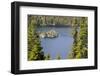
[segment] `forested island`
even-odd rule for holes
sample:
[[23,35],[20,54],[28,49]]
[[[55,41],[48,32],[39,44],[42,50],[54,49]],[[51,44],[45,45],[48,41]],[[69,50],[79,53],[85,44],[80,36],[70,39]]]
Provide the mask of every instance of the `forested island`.
[[[28,61],[35,60],[51,60],[51,55],[48,53],[46,56],[44,53],[42,45],[41,47],[41,42],[40,40],[41,36],[44,37],[54,38],[58,36],[60,34],[54,30],[48,30],[47,32],[43,32],[41,33],[37,32],[37,28],[40,27],[71,27],[73,28],[72,33],[73,39],[74,39],[72,47],[68,56],[68,57],[65,58],[68,59],[76,59],[87,58],[88,56],[88,44],[87,46],[88,42],[88,18],[86,17],[81,17],[65,16],[50,16],[34,15],[28,15]],[[60,53],[57,53],[57,55],[55,59],[62,59]],[[80,28],[79,29],[79,30],[76,29]]]

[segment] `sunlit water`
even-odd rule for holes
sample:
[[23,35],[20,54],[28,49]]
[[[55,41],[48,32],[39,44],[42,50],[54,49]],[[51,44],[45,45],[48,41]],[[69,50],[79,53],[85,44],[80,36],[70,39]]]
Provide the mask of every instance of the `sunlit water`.
[[54,31],[58,32],[59,36],[55,38],[43,38],[39,39],[41,40],[41,46],[43,47],[42,52],[43,50],[45,55],[50,54],[51,58],[51,59],[55,59],[58,57],[56,56],[60,54],[61,58],[61,59],[65,59],[68,58],[68,55],[72,48],[73,43],[72,28],[73,27],[41,27],[37,29],[39,30],[37,31],[44,32],[54,29],[52,30],[56,30]]

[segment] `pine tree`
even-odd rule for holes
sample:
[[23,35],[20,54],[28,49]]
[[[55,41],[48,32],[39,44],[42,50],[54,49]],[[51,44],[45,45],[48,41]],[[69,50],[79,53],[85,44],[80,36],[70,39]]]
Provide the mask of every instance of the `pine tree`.
[[78,22],[76,18],[74,17],[72,20],[73,31],[72,36],[73,34],[73,40],[74,38],[72,50],[68,57],[69,58],[75,58],[77,49],[78,37],[78,27],[77,22]]
[[50,54],[49,53],[45,56],[45,60],[50,60],[51,58],[50,59]]
[[58,54],[57,57],[58,60],[62,59],[61,58],[60,54]]
[[87,47],[88,41],[88,34],[87,27],[88,29],[87,24],[87,18],[83,17],[81,20],[80,27],[79,37],[77,46],[77,50],[79,50],[78,55],[76,55],[77,59],[79,56],[78,56],[80,52],[81,57],[80,55],[80,58],[87,58],[88,56],[87,57],[88,51],[88,45]]
[[29,20],[30,24],[29,22],[28,29],[28,60],[43,60],[44,58],[44,53],[40,50],[42,50],[42,46],[41,48],[39,37],[37,33],[36,32],[36,20],[35,22],[34,17],[30,17]]
[[[79,34],[76,27],[74,27],[73,34],[73,38],[74,40],[73,45],[72,52],[73,53],[69,54],[69,58],[75,58],[77,59],[80,58],[78,59],[83,58],[87,58],[88,56],[87,57],[88,52],[87,49],[88,49],[87,45],[88,43],[87,38],[88,34],[87,29],[87,18],[83,17],[82,19],[81,17],[80,24]],[[75,21],[75,23],[76,23],[76,22]]]

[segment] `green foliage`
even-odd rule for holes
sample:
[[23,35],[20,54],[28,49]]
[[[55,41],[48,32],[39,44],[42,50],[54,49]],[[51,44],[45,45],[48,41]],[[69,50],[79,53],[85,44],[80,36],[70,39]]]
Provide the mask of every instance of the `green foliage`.
[[61,58],[60,54],[58,54],[57,57],[58,60],[62,59]]
[[44,53],[40,50],[42,50],[42,46],[41,48],[39,37],[37,33],[36,32],[36,22],[34,18],[35,17],[29,17],[28,30],[28,58],[29,62],[31,60],[43,60],[44,58]]
[[49,53],[45,56],[45,60],[50,60],[50,54]]
[[79,51],[76,55],[76,59],[80,59],[81,57],[81,53]]
[[[66,16],[41,16],[35,15],[37,16],[33,16],[35,20],[37,26],[45,26],[55,24],[63,25],[70,26],[74,24],[78,24],[78,22],[80,19],[80,17],[76,17]],[[31,16],[33,15],[28,15]]]
[[[74,26],[73,35],[74,40],[73,45],[72,52],[69,57],[70,58],[77,58],[75,59],[82,58],[87,58],[88,56],[87,52],[88,54],[88,49],[87,45],[88,43],[87,39],[88,35],[87,28],[87,19],[88,18],[84,17],[82,19],[81,17],[80,25],[79,34],[76,26],[75,28]],[[75,22],[75,24],[76,24],[76,23]]]
[[[75,59],[82,58],[87,58],[88,56],[88,50],[87,52],[88,48],[87,46],[88,42],[87,40],[88,34],[88,30],[87,32],[88,28],[87,23],[87,18],[85,17],[81,18],[83,17],[70,17],[66,16],[68,17],[62,16],[35,16],[29,15],[28,18],[28,58],[29,62],[31,60],[49,60],[51,59],[50,54],[46,54],[48,55],[44,56],[44,51],[43,53],[42,48],[41,46],[39,37],[36,31],[37,26],[43,26],[55,24],[59,24],[60,26],[60,24],[73,26],[74,30],[73,28],[73,33],[72,33],[74,41],[73,42],[72,52],[69,54],[69,58],[77,58]],[[61,59],[61,56],[59,55],[57,55],[57,59]],[[79,26],[79,30],[78,28]]]
[[75,28],[77,26],[78,22],[77,18],[75,17],[74,16],[72,20],[72,24]]

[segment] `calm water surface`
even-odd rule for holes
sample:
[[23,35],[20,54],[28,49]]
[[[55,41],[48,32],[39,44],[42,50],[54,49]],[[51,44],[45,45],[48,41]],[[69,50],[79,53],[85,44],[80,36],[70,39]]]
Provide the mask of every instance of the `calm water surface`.
[[54,30],[57,32],[58,32],[59,36],[55,38],[50,38],[52,39],[48,38],[43,38],[39,39],[41,40],[41,46],[43,47],[42,51],[44,51],[44,54],[47,55],[49,53],[51,57],[51,59],[56,59],[57,55],[60,54],[61,58],[62,59],[66,59],[68,56],[68,54],[71,50],[73,42],[72,31],[72,27],[40,27],[39,26],[38,31],[43,32],[45,32],[53,29]]

